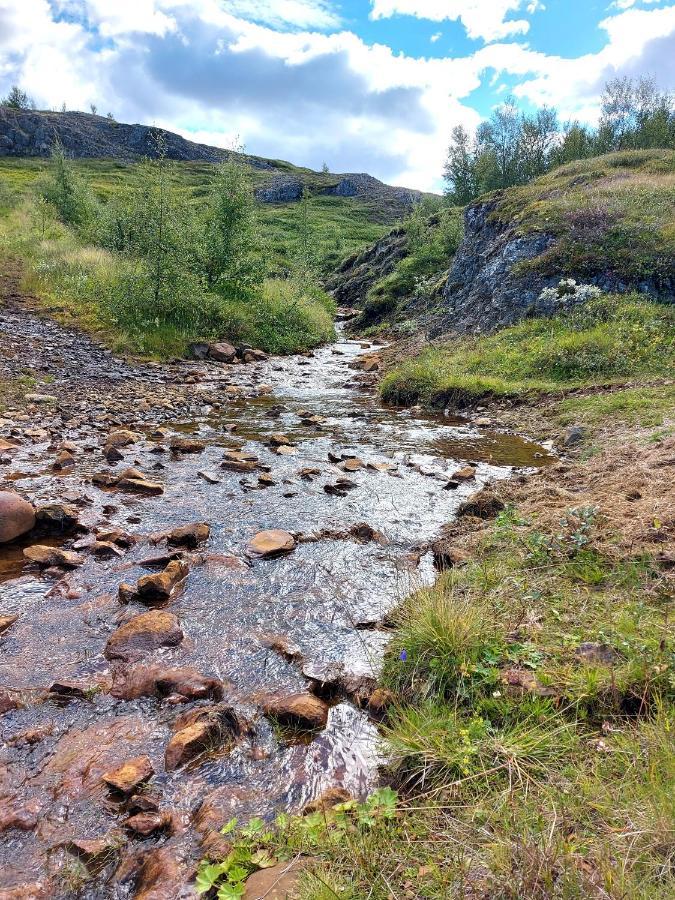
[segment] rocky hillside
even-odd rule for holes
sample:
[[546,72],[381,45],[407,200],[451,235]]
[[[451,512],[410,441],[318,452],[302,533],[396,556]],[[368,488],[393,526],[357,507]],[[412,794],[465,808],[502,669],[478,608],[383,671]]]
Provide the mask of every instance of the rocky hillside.
[[[78,159],[109,159],[128,161],[157,156],[156,129],[146,125],[120,123],[106,117],[80,112],[57,112],[25,110],[0,107],[0,156],[23,157],[48,157],[55,141],[59,141],[71,157]],[[382,205],[382,221],[391,221],[405,214],[422,195],[419,191],[387,185],[366,174],[344,174],[318,173],[280,161],[245,155],[244,159],[259,175],[258,199],[264,203],[286,203],[300,200],[306,185],[314,194],[343,197],[354,197]],[[219,163],[231,155],[230,151],[189,141],[175,133],[162,132],[167,155],[170,159],[185,162]]]
[[527,185],[492,194],[473,203],[464,211],[464,237],[454,256],[439,254],[436,272],[423,271],[427,283],[418,278],[414,289],[397,295],[390,289],[400,273],[411,266],[411,250],[393,233],[345,262],[328,286],[339,300],[366,309],[368,325],[375,319],[389,326],[414,321],[432,336],[451,331],[467,333],[491,331],[532,315],[553,314],[564,300],[547,294],[542,301],[541,292],[567,278],[596,286],[606,292],[623,293],[634,290],[669,303],[675,299],[675,153],[657,150],[618,153],[566,165]]

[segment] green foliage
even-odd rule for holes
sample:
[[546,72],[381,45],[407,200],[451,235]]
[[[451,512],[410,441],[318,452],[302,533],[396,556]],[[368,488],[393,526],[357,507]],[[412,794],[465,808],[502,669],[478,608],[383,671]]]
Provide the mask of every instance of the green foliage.
[[675,363],[675,314],[672,308],[645,300],[637,296],[606,295],[554,318],[528,320],[489,336],[459,339],[444,347],[429,349],[388,374],[381,385],[382,396],[388,401],[404,404],[422,402],[433,404],[452,403],[461,406],[487,396],[513,396],[528,391],[552,391],[564,386],[610,382],[631,377],[667,375]]
[[289,816],[281,813],[270,826],[257,817],[240,828],[235,817],[221,828],[222,834],[232,836],[232,849],[225,859],[217,863],[203,861],[198,870],[196,880],[197,893],[201,895],[213,891],[219,900],[230,900],[245,894],[247,878],[254,872],[289,860],[296,854],[310,851],[315,855],[332,844],[349,841],[350,835],[368,832],[386,831],[390,822],[396,816],[397,794],[390,789],[384,788],[373,792],[364,803],[350,801],[303,816]]
[[38,186],[38,193],[46,201],[52,204],[61,221],[84,232],[97,214],[95,198],[84,182],[76,175],[60,143],[56,142],[53,146],[49,173]]
[[623,423],[628,425],[646,427],[662,425],[668,417],[675,417],[675,387],[671,385],[662,387],[632,388],[587,396],[568,398],[559,403],[555,412],[555,419],[563,425],[578,423],[599,426],[610,424]]
[[17,85],[13,85],[8,95],[0,100],[0,106],[3,106],[16,109],[35,109],[35,102],[28,94]]

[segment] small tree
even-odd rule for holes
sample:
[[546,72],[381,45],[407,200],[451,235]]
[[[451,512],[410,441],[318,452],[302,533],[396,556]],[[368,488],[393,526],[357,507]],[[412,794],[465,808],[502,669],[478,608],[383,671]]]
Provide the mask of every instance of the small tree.
[[0,101],[0,105],[16,109],[28,109],[35,108],[34,100],[24,91],[16,85],[13,85],[8,95]]
[[97,116],[97,107],[95,104],[91,104],[90,107],[91,114],[95,116],[96,114]]
[[329,174],[330,172],[329,166],[328,166],[327,162],[324,161],[322,165],[322,166],[321,170],[323,174]]
[[237,156],[232,156],[216,169],[216,175],[212,183],[206,212],[204,217],[201,262],[208,285],[226,300],[251,300],[264,279],[264,254],[261,247],[261,236],[257,220],[254,196],[251,181],[243,162]]
[[468,132],[462,125],[457,125],[453,130],[448,154],[444,168],[444,179],[446,183],[446,195],[455,203],[464,206],[477,196],[476,162],[475,145]]
[[89,224],[95,213],[96,201],[87,187],[76,175],[61,143],[57,140],[53,146],[51,156],[51,164],[48,176],[39,186],[39,192],[44,199],[53,205],[59,217],[64,223],[81,228]]

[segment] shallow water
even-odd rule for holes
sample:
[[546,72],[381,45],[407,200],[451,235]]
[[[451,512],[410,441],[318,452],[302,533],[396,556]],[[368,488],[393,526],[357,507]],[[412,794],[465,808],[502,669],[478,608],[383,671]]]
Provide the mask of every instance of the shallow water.
[[[37,502],[77,495],[85,523],[119,527],[139,536],[139,542],[119,560],[93,560],[59,581],[23,569],[19,546],[0,549],[0,612],[21,618],[0,639],[0,686],[20,691],[27,706],[2,717],[6,796],[33,799],[41,811],[37,830],[7,832],[0,851],[0,886],[38,878],[62,864],[51,850],[64,836],[98,837],[116,824],[119,810],[109,803],[99,777],[114,762],[146,752],[152,758],[164,801],[182,824],[171,841],[187,859],[200,858],[193,831],[194,816],[206,796],[225,820],[297,809],[328,787],[343,786],[356,795],[365,795],[378,778],[377,726],[343,694],[334,696],[328,727],[311,740],[286,740],[257,711],[256,701],[265,694],[305,691],[310,681],[330,681],[336,674],[377,675],[389,633],[377,623],[406,595],[435,578],[430,557],[418,551],[454,514],[459,504],[487,481],[510,477],[513,471],[548,463],[545,450],[525,440],[415,411],[383,408],[370,391],[360,388],[347,364],[365,350],[356,342],[343,341],[313,355],[234,369],[231,381],[271,385],[271,394],[230,402],[223,411],[205,404],[200,416],[171,423],[172,431],[197,436],[208,445],[202,453],[177,457],[160,450],[167,440],[149,437],[129,450],[117,470],[134,464],[166,486],[163,496],[143,498],[98,489],[86,479],[103,467],[96,442],[85,436],[74,474],[56,477],[47,467],[48,444],[37,442],[17,451],[5,476],[22,473],[17,485]],[[152,658],[172,665],[192,666],[227,683],[226,697],[242,705],[254,723],[253,733],[231,752],[216,752],[179,772],[164,773],[162,759],[177,709],[148,699],[123,703],[109,696],[110,667],[102,648],[121,618],[146,610],[143,606],[120,607],[116,588],[149,572],[139,562],[164,550],[148,541],[152,534],[195,521],[209,522],[212,536],[192,562],[187,582],[167,608],[179,616],[186,639],[177,647],[158,651]],[[257,530],[279,528],[306,536],[323,531],[322,539],[302,543],[287,557],[250,563],[244,547]],[[243,474],[219,468],[226,447],[251,450],[271,474],[276,484],[261,489],[257,472]],[[101,689],[65,705],[43,700],[44,690],[56,679],[83,681]],[[355,456],[365,463],[391,463],[390,472],[366,468],[347,474],[329,460],[328,453]],[[301,651],[303,663],[291,662],[265,646],[269,635],[281,635]],[[369,542],[326,536],[362,522],[374,527],[381,538]],[[295,455],[279,456],[266,443],[272,432],[284,432],[296,447]],[[447,490],[448,477],[468,461],[477,465],[476,479]],[[356,484],[345,496],[330,496],[323,487],[346,475]],[[51,732],[34,745],[10,742],[18,734],[37,727]],[[102,874],[92,896],[119,895],[103,885],[110,872]],[[205,470],[220,480],[212,485],[197,474]],[[309,466],[321,472],[305,479],[298,473]],[[306,423],[307,413],[324,417],[319,425]]]

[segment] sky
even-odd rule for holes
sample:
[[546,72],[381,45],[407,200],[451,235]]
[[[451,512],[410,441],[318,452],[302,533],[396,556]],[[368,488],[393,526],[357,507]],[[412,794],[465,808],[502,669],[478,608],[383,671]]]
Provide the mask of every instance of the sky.
[[89,109],[90,104],[122,121],[147,123],[176,131],[191,139],[224,147],[244,145],[248,152],[318,168],[325,162],[333,172],[367,172],[390,183],[427,190],[438,189],[451,128],[460,123],[471,129],[510,93],[526,108],[547,104],[556,106],[563,120],[596,121],[603,82],[617,75],[654,75],[662,88],[675,88],[675,2],[667,0],[0,0],[0,95],[16,82],[33,97],[39,109]]

